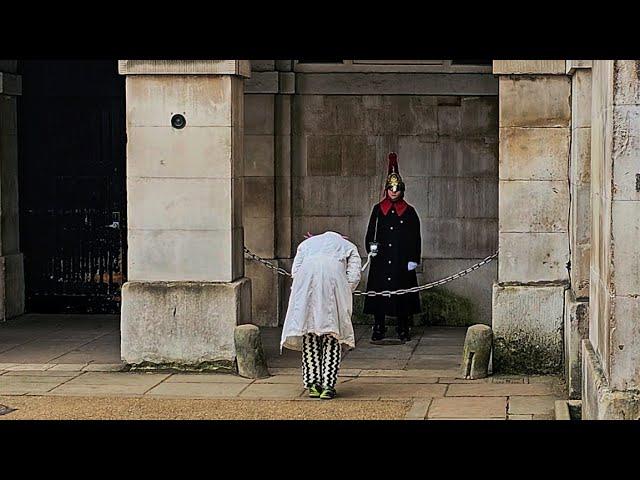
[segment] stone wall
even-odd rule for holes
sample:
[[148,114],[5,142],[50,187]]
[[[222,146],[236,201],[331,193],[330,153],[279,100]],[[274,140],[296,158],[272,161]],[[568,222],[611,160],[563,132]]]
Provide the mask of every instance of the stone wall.
[[[497,247],[497,81],[489,74],[448,74],[449,82],[436,74],[302,74],[292,72],[292,61],[252,61],[252,76],[245,84],[245,166],[244,215],[245,243],[249,249],[287,269],[306,231],[318,232],[332,229],[348,234],[365,257],[364,236],[372,205],[380,200],[390,151],[398,151],[401,173],[407,186],[407,200],[416,207],[422,223],[423,263],[418,272],[420,283],[437,279],[464,268],[493,253]],[[290,281],[251,261],[244,266],[252,284],[254,322],[260,325],[276,325],[285,318]],[[480,323],[491,323],[491,286],[496,277],[497,263],[492,264],[448,285],[451,290],[470,298],[478,307]]]

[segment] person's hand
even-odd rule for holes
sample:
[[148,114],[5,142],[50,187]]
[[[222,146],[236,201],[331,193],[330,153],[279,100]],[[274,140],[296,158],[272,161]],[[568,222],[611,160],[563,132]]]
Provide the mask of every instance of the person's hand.
[[408,264],[408,271],[412,271],[416,269],[418,264],[415,262],[409,261]]

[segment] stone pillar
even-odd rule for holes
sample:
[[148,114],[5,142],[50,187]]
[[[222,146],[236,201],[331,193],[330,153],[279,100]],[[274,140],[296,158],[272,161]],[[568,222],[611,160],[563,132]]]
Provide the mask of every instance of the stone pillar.
[[494,372],[545,373],[560,372],[562,368],[564,293],[569,281],[568,267],[569,257],[569,190],[568,177],[571,116],[571,82],[566,73],[564,60],[548,61],[494,61],[494,73],[499,75],[499,250],[498,281],[493,288],[493,328],[495,337]]
[[17,74],[17,60],[0,60],[0,322],[24,313],[25,305],[25,294],[23,257],[19,245],[18,169],[17,112],[17,96],[21,95],[21,75]]
[[[293,75],[289,61],[260,60],[252,62],[252,78],[246,82],[245,109],[245,164],[244,221],[247,247],[255,253],[275,264],[287,267],[291,252],[290,242],[291,220],[290,207],[291,95],[293,91]],[[245,267],[252,282],[253,299],[252,306],[252,318],[256,325],[277,326],[281,308],[280,293],[283,279],[261,265],[251,260],[245,260]]]
[[591,249],[589,338],[583,341],[583,391],[583,419],[640,419],[640,296],[640,171],[640,60],[594,61],[592,70],[591,201],[592,214]]
[[581,399],[581,372],[582,366],[581,343],[588,335],[590,244],[591,219],[590,196],[591,100],[591,60],[566,60],[566,73],[571,76],[571,147],[569,172],[570,196],[570,220],[569,229],[570,251],[570,288],[565,293],[564,338],[564,362],[565,376],[569,397],[573,399]]
[[[249,76],[248,61],[178,60],[126,60],[119,63],[120,73],[126,75],[127,126],[128,280],[122,290],[122,358],[128,365],[230,367],[235,357],[234,332],[235,325],[251,322],[251,288],[249,279],[244,277],[242,205],[243,175],[243,128],[244,78]],[[181,114],[185,122],[174,121]]]

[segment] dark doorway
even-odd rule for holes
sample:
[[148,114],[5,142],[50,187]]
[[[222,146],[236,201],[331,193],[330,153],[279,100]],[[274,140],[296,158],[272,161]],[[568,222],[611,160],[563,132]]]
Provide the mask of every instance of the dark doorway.
[[19,153],[19,188],[21,248],[25,258],[26,308],[28,312],[53,313],[119,313],[121,287],[126,278],[126,176],[125,79],[117,73],[117,61],[78,61],[49,60],[20,62],[23,86],[18,113]]

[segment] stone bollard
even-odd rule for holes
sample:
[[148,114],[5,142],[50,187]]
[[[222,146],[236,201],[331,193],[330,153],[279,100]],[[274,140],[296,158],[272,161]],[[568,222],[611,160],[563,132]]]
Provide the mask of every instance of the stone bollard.
[[487,377],[490,357],[492,349],[493,335],[492,330],[489,326],[481,324],[477,324],[468,328],[465,339],[462,363],[462,377],[468,379],[477,379]]
[[264,378],[270,376],[263,351],[259,328],[251,324],[246,324],[235,327],[234,337],[236,352],[236,357],[239,375],[246,378]]

